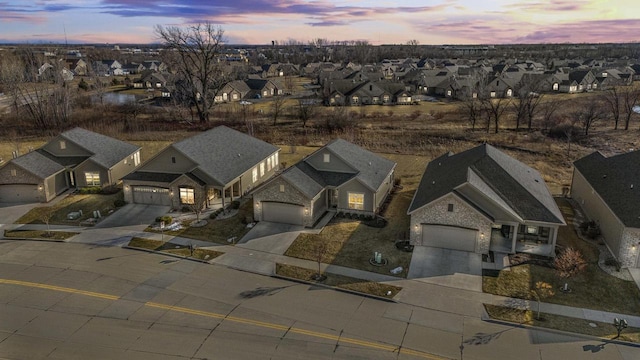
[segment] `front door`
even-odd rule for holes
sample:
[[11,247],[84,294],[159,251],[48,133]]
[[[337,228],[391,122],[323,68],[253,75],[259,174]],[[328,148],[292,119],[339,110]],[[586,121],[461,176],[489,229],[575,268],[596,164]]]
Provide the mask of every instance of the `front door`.
[[329,189],[328,192],[328,196],[329,208],[336,208],[338,204],[338,190],[336,189]]

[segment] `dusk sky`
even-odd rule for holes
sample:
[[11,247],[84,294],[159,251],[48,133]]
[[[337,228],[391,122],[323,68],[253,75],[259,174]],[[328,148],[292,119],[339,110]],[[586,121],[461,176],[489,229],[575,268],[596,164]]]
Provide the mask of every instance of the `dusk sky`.
[[0,0],[0,42],[64,42],[66,37],[69,43],[108,43],[113,44],[158,42],[153,30],[155,24],[183,26],[191,23],[208,21],[222,26],[229,44],[270,44],[272,40],[285,41],[292,39],[304,42],[318,38],[330,40],[366,40],[373,44],[400,44],[415,39],[421,44],[485,44],[595,42],[640,42],[640,0],[425,0],[387,1],[383,0],[118,0]]

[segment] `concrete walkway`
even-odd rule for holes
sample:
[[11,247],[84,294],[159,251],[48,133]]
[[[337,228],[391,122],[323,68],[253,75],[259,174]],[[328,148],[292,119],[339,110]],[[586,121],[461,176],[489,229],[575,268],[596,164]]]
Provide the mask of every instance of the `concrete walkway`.
[[[514,308],[538,310],[537,302],[498,296],[475,290],[455,288],[448,286],[420,281],[419,279],[407,279],[328,264],[321,264],[321,270],[328,273],[342,275],[369,281],[379,282],[402,287],[402,291],[393,299],[399,302],[430,309],[477,317],[485,317],[483,304],[501,305]],[[254,248],[232,245],[221,245],[208,242],[147,232],[141,227],[126,227],[107,229],[86,228],[63,226],[51,226],[52,231],[59,230],[72,231],[81,233],[66,241],[109,246],[124,246],[134,236],[166,241],[182,245],[194,245],[225,253],[209,262],[240,270],[270,276],[274,275],[276,263],[292,265],[317,271],[318,262],[288,257],[281,254],[279,249],[274,253],[268,249]],[[612,324],[615,317],[627,320],[629,326],[640,328],[640,316],[634,316],[546,303],[540,303],[541,312]],[[46,229],[45,225],[23,225],[13,224],[8,228],[33,229]],[[636,281],[640,280],[640,271],[636,275]]]

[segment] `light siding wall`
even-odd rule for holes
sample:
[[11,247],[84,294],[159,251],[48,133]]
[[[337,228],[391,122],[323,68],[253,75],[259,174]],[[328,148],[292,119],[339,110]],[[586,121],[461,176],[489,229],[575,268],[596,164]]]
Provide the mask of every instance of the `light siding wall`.
[[571,190],[571,196],[578,204],[589,219],[596,221],[599,225],[606,244],[615,256],[621,263],[626,260],[620,256],[627,254],[627,251],[621,246],[621,242],[624,229],[624,225],[620,221],[607,206],[606,204],[594,190],[581,173],[575,168],[573,175]]
[[[86,150],[74,143],[59,136],[58,136],[43,146],[43,149],[56,156],[64,157],[81,156],[90,156],[94,154]],[[60,141],[64,141],[64,149],[61,148]]]
[[[305,161],[311,165],[316,169],[320,171],[328,171],[348,173],[352,173],[355,171],[343,161],[334,154],[328,150],[324,149],[317,152],[306,159]],[[329,162],[324,162],[324,155],[329,153]]]
[[[365,186],[354,178],[343,185],[339,188],[337,209],[340,211],[356,213],[372,214],[374,213],[373,202],[373,193]],[[349,206],[349,196],[348,198],[350,192],[355,193],[360,193],[364,194],[364,209],[360,210],[350,209]]]
[[[155,157],[151,159],[140,167],[140,171],[167,173],[179,174],[191,171],[196,165],[195,163],[172,147],[168,147]],[[175,157],[175,163],[171,160]]]
[[[134,171],[136,167],[134,164],[133,154],[123,159],[111,168],[111,177],[109,180],[110,184],[117,184],[121,181],[123,177]],[[126,164],[124,163],[126,159]]]

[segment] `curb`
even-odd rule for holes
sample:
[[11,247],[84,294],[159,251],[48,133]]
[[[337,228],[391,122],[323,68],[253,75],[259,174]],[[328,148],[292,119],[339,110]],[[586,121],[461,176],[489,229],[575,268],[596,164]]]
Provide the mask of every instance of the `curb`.
[[483,305],[483,313],[480,320],[490,323],[526,329],[533,329],[548,332],[569,336],[579,337],[590,340],[596,340],[614,344],[640,348],[640,343],[631,342],[620,340],[607,338],[591,335],[571,332],[555,329],[513,322],[491,318],[487,312],[485,307]]
[[353,290],[337,287],[327,285],[323,284],[300,279],[294,278],[289,277],[276,274],[272,274],[268,276],[275,278],[308,285],[317,286],[336,291],[350,294],[373,299],[376,300],[393,303],[398,303],[398,301],[391,298],[387,298],[375,295],[359,292]]
[[165,252],[148,249],[128,246],[123,246],[120,248],[139,251],[156,254],[161,255],[163,255],[175,258],[186,260],[197,262],[205,264],[212,264],[212,263],[208,261],[180,255]]

